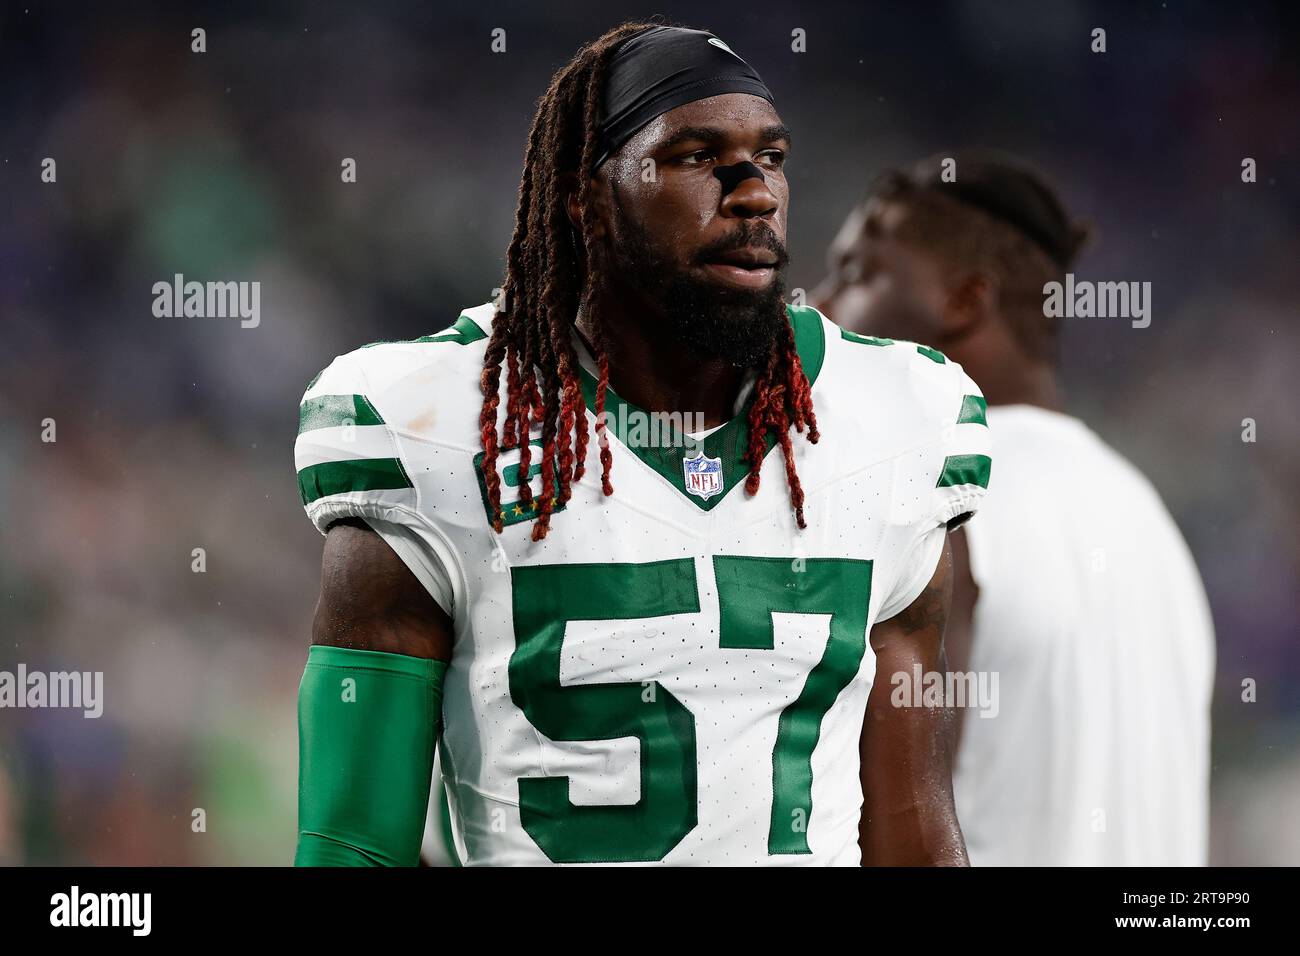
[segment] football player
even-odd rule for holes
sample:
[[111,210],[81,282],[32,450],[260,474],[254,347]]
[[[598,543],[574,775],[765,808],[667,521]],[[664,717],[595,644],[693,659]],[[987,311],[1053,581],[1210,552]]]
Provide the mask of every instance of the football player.
[[306,390],[295,456],[303,504],[325,539],[322,588],[300,699],[300,864],[399,865],[416,863],[437,740],[459,857],[467,864],[965,864],[950,791],[949,710],[891,706],[888,674],[942,671],[942,638],[951,585],[947,532],[972,514],[986,491],[990,467],[982,396],[963,370],[934,349],[844,334],[815,310],[784,305],[790,135],[759,75],[713,34],[673,27],[629,23],[587,45],[553,77],[532,122],[500,301],[464,310],[448,330],[408,342],[373,344],[336,359]]
[[1014,159],[984,150],[937,156],[883,176],[844,225],[830,252],[830,275],[814,297],[841,326],[856,333],[917,338],[957,359],[984,388],[998,465],[997,488],[972,526],[954,535],[954,595],[949,630],[954,670],[998,675],[999,701],[979,713],[963,710],[954,779],[959,820],[974,865],[1204,865],[1207,854],[1209,714],[1214,648],[1206,595],[1186,544],[1150,482],[1078,419],[1063,410],[1058,372],[1058,322],[1044,314],[1045,285],[1064,280],[1086,235],[1039,174]]

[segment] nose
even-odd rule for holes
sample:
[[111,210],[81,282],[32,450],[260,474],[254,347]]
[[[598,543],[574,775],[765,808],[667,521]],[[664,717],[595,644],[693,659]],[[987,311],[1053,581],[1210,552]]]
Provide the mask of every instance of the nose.
[[772,218],[779,208],[779,201],[760,175],[747,176],[734,184],[729,191],[724,184],[720,205],[722,215],[741,219]]

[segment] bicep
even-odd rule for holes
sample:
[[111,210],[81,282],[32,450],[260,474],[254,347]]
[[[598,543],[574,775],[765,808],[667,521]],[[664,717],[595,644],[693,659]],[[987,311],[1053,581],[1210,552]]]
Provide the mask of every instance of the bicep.
[[965,529],[960,528],[949,535],[952,551],[952,597],[943,641],[946,660],[953,671],[963,672],[969,669],[973,631],[973,615],[979,591],[971,570],[969,546]]
[[299,836],[295,863],[300,866],[415,865],[428,803],[433,756],[441,718],[442,680],[451,651],[452,623],[414,575],[378,534],[362,523],[349,520],[333,524],[327,533],[322,568],[322,585],[313,628],[313,644],[299,689]]
[[362,521],[349,519],[334,523],[327,533],[322,562],[321,590],[312,629],[312,643],[446,661],[451,659],[453,628],[452,620],[389,545]]
[[[943,643],[947,670],[957,674],[970,672],[973,636],[973,615],[979,592],[971,571],[969,547],[965,529],[961,528],[950,535],[953,560],[953,591]],[[953,751],[955,755],[960,745],[965,718],[964,711],[959,711],[954,717]]]

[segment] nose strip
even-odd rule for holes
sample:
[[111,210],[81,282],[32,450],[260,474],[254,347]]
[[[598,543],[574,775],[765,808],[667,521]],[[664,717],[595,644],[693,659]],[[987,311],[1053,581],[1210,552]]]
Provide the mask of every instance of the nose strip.
[[720,181],[722,185],[722,195],[726,196],[745,180],[751,178],[757,178],[765,183],[765,175],[753,162],[745,161],[728,166],[719,166],[714,168],[714,174]]

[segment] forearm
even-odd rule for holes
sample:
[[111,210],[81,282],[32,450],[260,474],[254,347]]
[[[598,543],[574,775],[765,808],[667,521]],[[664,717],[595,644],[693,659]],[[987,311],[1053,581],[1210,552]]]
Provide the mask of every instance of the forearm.
[[945,671],[943,641],[952,593],[952,560],[947,541],[927,586],[905,610],[872,628],[871,640],[876,656],[875,678],[868,702],[860,741],[863,807],[859,841],[864,865],[968,865],[964,842],[956,816],[951,783],[952,749],[955,713],[945,700],[937,706],[919,696],[920,687],[904,693],[918,674],[935,675]]
[[[951,712],[941,708],[911,708],[902,712],[881,713],[881,707],[895,711],[886,692],[878,707],[869,708],[863,739],[863,784],[864,802],[860,840],[863,865],[924,866],[966,866],[968,860],[952,797],[949,746]],[[868,778],[867,769],[887,767],[889,772],[878,770]]]
[[315,645],[311,650],[299,693],[300,772],[299,777],[299,834],[295,866],[414,866],[417,862],[428,800],[433,755],[439,729],[444,662],[395,654]]

